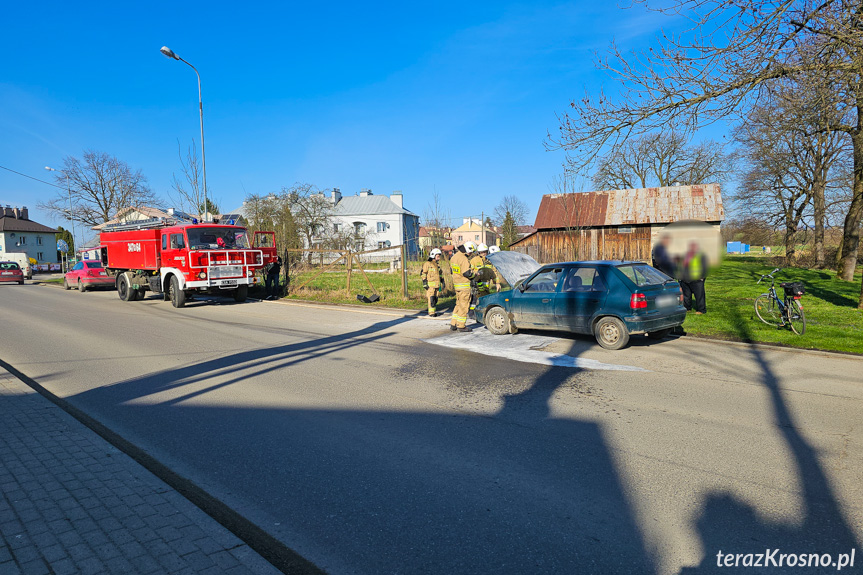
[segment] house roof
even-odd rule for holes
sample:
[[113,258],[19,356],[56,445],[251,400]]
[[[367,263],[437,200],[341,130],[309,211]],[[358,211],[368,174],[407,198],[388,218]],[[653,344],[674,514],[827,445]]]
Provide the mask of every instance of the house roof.
[[367,195],[369,196],[345,196],[338,202],[333,211],[333,215],[338,216],[390,215],[393,214],[404,214],[415,216],[411,211],[399,207],[386,196]]
[[621,190],[543,195],[534,226],[539,229],[578,227],[617,226],[635,224],[666,223],[685,220],[697,220],[710,222],[723,221],[724,215],[719,184],[661,187]]
[[532,225],[524,225],[522,226],[516,226],[516,230],[518,234],[523,235],[531,234],[536,231],[536,227]]
[[7,216],[0,216],[0,232],[23,232],[46,233],[57,233],[56,229],[43,225],[28,219],[24,219]]

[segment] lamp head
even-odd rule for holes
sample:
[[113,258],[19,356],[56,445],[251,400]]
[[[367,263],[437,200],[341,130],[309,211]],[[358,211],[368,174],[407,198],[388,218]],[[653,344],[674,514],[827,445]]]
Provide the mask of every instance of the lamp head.
[[162,53],[167,57],[177,60],[179,60],[179,58],[171,49],[166,46],[162,46],[164,47],[160,48],[160,52]]

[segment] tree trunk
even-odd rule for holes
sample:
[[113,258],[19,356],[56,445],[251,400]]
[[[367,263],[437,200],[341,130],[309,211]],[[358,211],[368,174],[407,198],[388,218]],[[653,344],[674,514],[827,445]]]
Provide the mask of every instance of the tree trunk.
[[826,183],[819,173],[818,178],[813,187],[814,231],[815,265],[815,269],[823,269],[825,265],[824,236],[824,227],[826,207],[825,206],[825,193]]
[[786,222],[785,239],[785,251],[784,266],[793,266],[795,253],[797,224],[793,222]]
[[[860,224],[863,219],[863,132],[858,132],[852,135],[853,153],[853,178],[852,199],[847,212],[844,223],[843,235],[838,264],[837,277],[846,281],[853,281],[857,258],[860,235]],[[860,304],[863,305],[863,290],[861,296]]]

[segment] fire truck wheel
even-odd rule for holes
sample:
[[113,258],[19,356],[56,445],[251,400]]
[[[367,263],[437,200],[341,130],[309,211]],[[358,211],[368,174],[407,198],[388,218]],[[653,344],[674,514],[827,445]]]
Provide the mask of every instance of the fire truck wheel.
[[236,302],[242,302],[246,301],[248,294],[248,285],[240,285],[234,292],[233,296]]
[[124,273],[118,276],[117,281],[117,291],[120,298],[123,302],[133,301],[132,296],[133,290],[130,285],[128,274]]
[[176,276],[172,276],[170,283],[170,294],[173,307],[178,308],[184,307],[186,298],[185,293],[179,286],[179,282]]

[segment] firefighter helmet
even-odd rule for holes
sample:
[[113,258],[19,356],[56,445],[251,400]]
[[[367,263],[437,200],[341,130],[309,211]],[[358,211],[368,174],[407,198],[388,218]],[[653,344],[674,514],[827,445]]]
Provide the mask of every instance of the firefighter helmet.
[[435,248],[431,250],[430,255],[429,257],[433,259],[434,257],[438,255],[442,255],[441,249]]
[[487,252],[489,251],[489,247],[484,243],[480,243],[477,247],[477,251],[480,252]]
[[499,252],[500,250],[499,246],[493,245],[491,246],[489,246],[488,250],[489,254],[493,254]]
[[468,241],[463,244],[463,246],[466,254],[470,254],[476,251],[476,244],[472,241]]

